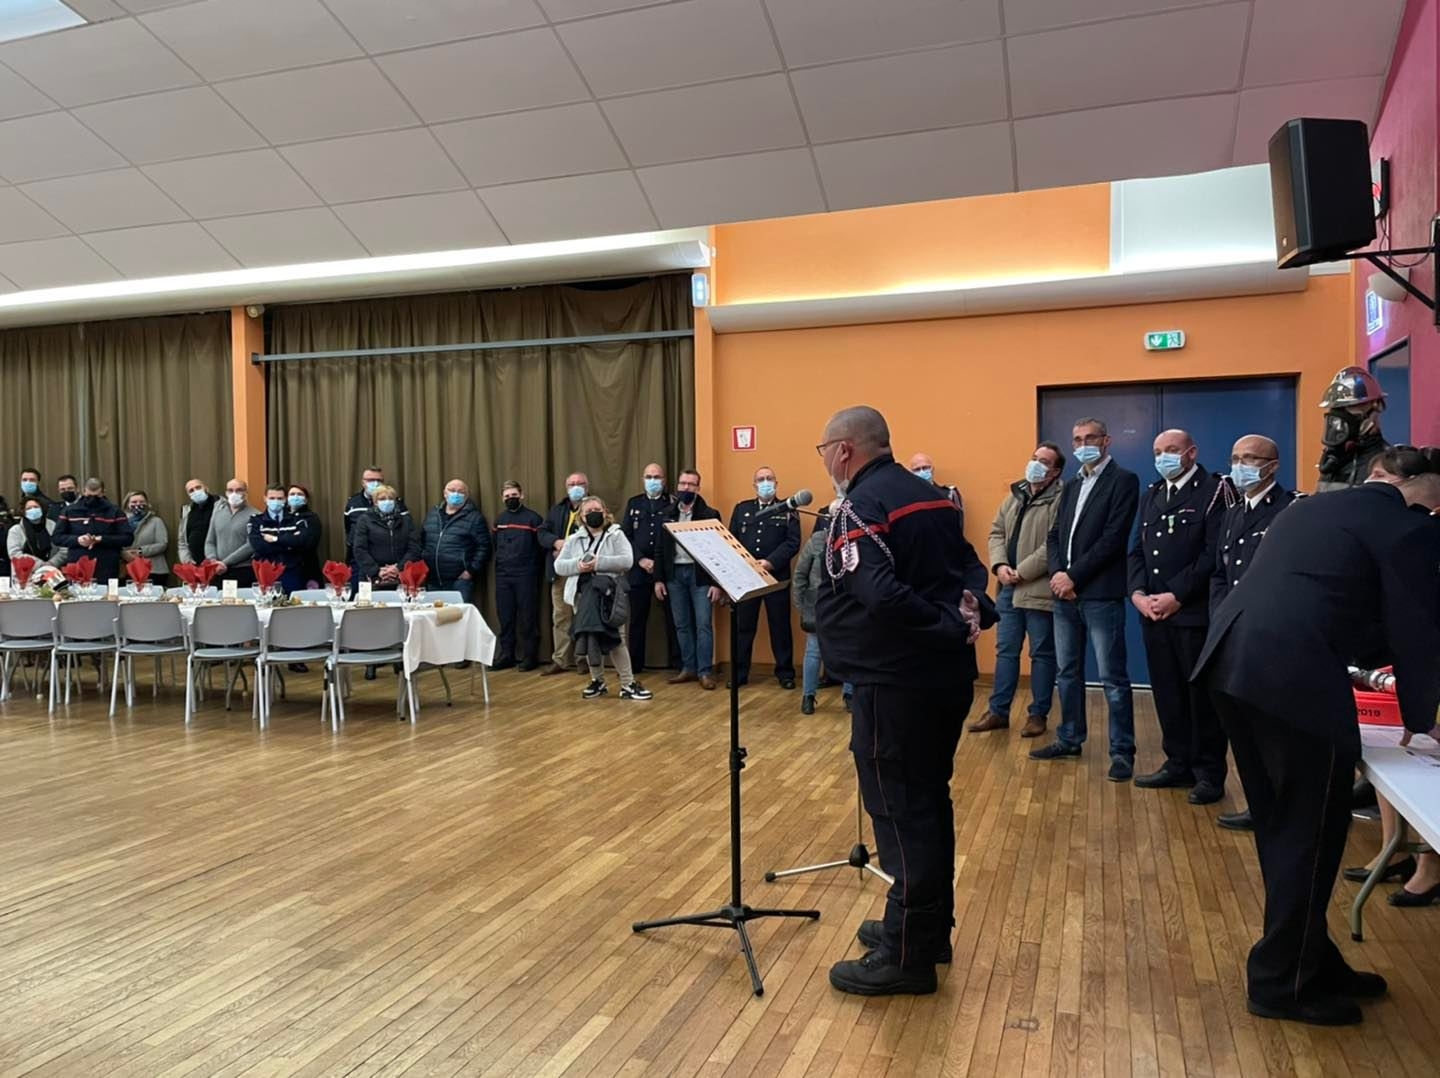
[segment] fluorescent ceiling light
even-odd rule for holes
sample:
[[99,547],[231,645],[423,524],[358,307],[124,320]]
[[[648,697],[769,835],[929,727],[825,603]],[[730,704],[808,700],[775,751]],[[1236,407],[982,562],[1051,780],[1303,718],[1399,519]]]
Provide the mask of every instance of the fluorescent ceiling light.
[[87,21],[59,0],[0,0],[0,42],[21,39],[84,24]]

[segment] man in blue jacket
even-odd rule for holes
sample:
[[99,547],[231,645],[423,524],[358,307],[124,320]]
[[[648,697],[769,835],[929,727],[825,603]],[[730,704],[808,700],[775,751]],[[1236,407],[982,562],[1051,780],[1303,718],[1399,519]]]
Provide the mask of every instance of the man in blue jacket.
[[442,502],[430,509],[425,518],[420,537],[421,552],[429,570],[426,586],[428,590],[452,590],[460,592],[466,603],[471,603],[476,581],[480,579],[490,556],[491,540],[487,521],[470,497],[467,483],[457,478],[446,483]]
[[103,584],[119,577],[121,552],[133,543],[133,530],[124,512],[106,498],[104,484],[100,479],[91,477],[85,481],[83,495],[73,502],[65,505],[59,514],[52,542],[69,550],[68,561],[73,563],[84,557],[93,557],[96,561],[95,582]]
[[279,585],[287,595],[304,588],[305,584],[303,569],[304,558],[307,548],[308,528],[304,520],[288,507],[285,487],[272,484],[265,491],[265,511],[251,517],[247,526],[250,545],[256,559],[280,563],[285,568]]

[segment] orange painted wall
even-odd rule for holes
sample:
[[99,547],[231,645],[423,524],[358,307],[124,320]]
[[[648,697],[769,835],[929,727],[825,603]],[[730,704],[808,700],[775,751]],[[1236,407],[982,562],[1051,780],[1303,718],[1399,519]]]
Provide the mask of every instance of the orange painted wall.
[[[777,468],[782,493],[809,486],[820,500],[830,487],[814,448],[828,415],[856,402],[875,405],[887,416],[897,457],[924,449],[937,461],[937,478],[958,485],[966,496],[968,537],[982,551],[985,535],[1009,484],[1017,478],[1035,443],[1038,393],[1040,387],[1281,374],[1298,376],[1298,444],[1281,450],[1296,455],[1302,487],[1309,483],[1320,437],[1320,410],[1314,406],[1330,377],[1348,361],[1351,333],[1348,276],[1313,277],[1305,293],[1114,308],[716,336],[710,400],[697,399],[697,411],[709,411],[716,442],[708,451],[716,463],[705,482],[706,497],[725,511],[750,492],[751,471],[761,463]],[[1159,325],[1184,328],[1189,338],[1185,350],[1167,355],[1143,352],[1142,333]],[[737,453],[729,447],[730,427],[737,424],[756,425],[758,452]],[[725,245],[722,229],[720,255],[733,289],[746,268]],[[1220,467],[1229,446],[1205,446],[1203,460]],[[993,639],[981,648],[984,667],[993,666]],[[757,661],[769,659],[768,642],[757,643]],[[717,631],[717,647],[723,654],[728,637]]]

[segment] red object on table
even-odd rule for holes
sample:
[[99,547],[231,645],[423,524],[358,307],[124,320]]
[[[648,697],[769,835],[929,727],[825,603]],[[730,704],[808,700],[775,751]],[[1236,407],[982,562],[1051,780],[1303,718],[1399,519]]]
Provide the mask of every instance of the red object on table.
[[32,556],[21,554],[11,559],[11,571],[20,588],[27,588],[37,564],[37,559]]
[[63,568],[64,575],[72,583],[83,585],[89,585],[93,583],[97,563],[95,557],[83,557],[72,563],[67,563]]
[[285,568],[283,564],[274,561],[255,559],[252,564],[258,586],[262,590],[267,592],[277,585],[284,573]]
[[331,560],[326,561],[322,569],[322,575],[331,586],[337,590],[342,590],[348,585],[352,577],[352,572],[350,566],[346,564]]
[[126,564],[126,571],[131,581],[138,587],[142,587],[148,584],[152,570],[152,564],[151,560],[142,556],[138,556]]
[[400,585],[407,595],[413,597],[424,583],[428,575],[428,565],[422,561],[417,561],[409,564],[400,570],[399,577]]
[[197,566],[198,585],[203,588],[208,588],[223,567],[223,563],[212,559],[208,559]]
[[[1400,728],[1403,724],[1397,696],[1392,692],[1375,692],[1356,688],[1354,692],[1358,720],[1360,724]],[[1392,667],[1384,667],[1375,672],[1388,673],[1392,671]]]

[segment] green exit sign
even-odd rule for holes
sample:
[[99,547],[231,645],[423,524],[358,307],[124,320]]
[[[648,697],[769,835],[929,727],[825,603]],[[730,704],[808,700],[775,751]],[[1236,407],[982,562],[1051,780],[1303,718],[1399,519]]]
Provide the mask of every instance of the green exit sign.
[[1146,333],[1144,339],[1145,349],[1149,351],[1164,351],[1182,349],[1186,344],[1185,332],[1177,330]]

